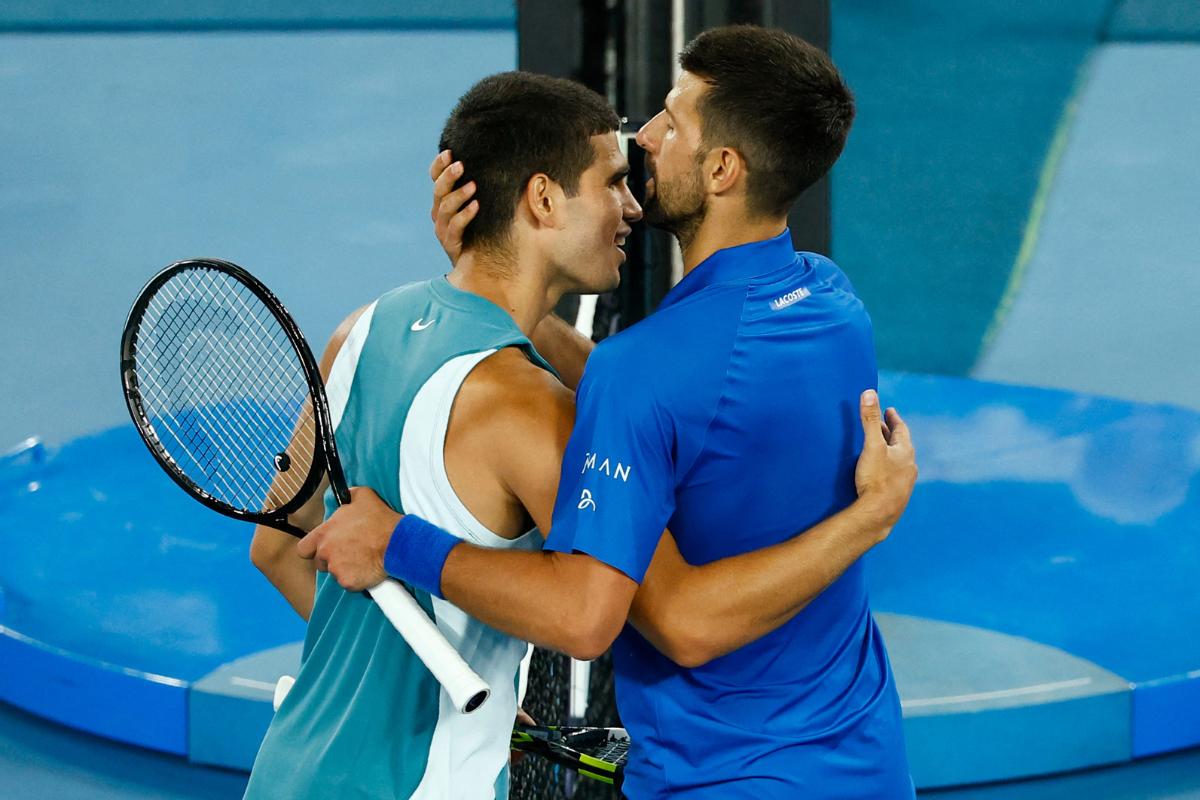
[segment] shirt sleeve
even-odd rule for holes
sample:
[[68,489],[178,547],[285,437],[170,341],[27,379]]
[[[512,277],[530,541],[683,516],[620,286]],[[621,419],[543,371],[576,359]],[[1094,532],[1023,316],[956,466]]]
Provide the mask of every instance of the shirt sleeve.
[[565,452],[551,528],[544,548],[550,550],[585,553],[611,566],[640,583],[675,507],[675,479],[673,461],[673,426],[670,417],[655,399],[651,382],[622,368],[613,350],[602,344],[590,357],[576,397],[576,422]]
[[834,287],[857,297],[856,291],[848,276],[829,258],[816,253],[805,253],[805,257],[810,257],[816,273],[820,279],[828,282]]

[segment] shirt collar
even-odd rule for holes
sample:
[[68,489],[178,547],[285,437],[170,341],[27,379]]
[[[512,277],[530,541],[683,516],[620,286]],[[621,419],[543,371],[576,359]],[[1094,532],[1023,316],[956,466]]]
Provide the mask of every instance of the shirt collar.
[[742,281],[777,270],[793,262],[796,256],[789,229],[785,228],[781,234],[772,238],[721,249],[715,252],[694,268],[669,292],[661,303],[660,308],[670,306],[708,286],[721,283]]

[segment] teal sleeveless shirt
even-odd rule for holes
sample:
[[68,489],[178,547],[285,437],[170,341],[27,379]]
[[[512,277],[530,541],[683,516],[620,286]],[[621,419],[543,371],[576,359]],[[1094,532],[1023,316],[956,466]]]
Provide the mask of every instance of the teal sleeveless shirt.
[[[476,770],[473,752],[450,759],[446,754],[446,738],[486,735],[492,750],[486,761],[488,796],[507,797],[507,775],[493,748],[506,746],[513,710],[500,701],[485,732],[476,719],[503,694],[513,706],[512,692],[498,693],[477,713],[459,720],[444,708],[439,685],[370,599],[360,593],[347,592],[326,575],[320,574],[295,685],[274,718],[258,754],[245,796],[253,800],[267,799],[444,797],[455,800],[479,793],[455,790],[456,774]],[[552,372],[507,313],[483,297],[454,288],[444,277],[401,287],[384,295],[363,314],[342,347],[329,378],[328,391],[338,448],[349,485],[369,486],[395,510],[406,512],[401,490],[401,442],[409,412],[422,387],[454,360],[509,346],[519,346],[532,362]],[[453,627],[469,626],[464,646],[485,660],[490,649],[507,651],[502,672],[514,687],[513,647],[526,647],[417,589],[416,600],[436,619],[450,610],[456,615]],[[326,517],[334,510],[332,495],[326,494]]]

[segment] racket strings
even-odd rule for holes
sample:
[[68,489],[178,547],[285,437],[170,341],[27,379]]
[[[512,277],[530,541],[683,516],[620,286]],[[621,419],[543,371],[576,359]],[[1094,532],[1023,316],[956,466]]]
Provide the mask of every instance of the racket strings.
[[570,748],[602,761],[616,765],[624,764],[627,759],[630,741],[626,735],[615,735],[613,730],[605,728],[575,729],[567,728],[560,732],[551,731],[546,734],[532,734],[545,736],[549,742],[560,742]]
[[[164,415],[175,424],[167,427],[176,442],[184,446],[191,458],[213,482],[216,488],[224,489],[230,496],[224,499],[239,500],[237,505],[254,507],[260,493],[261,469],[257,475],[246,467],[251,461],[245,448],[236,446],[243,440],[243,432],[270,426],[271,422],[261,411],[261,406],[238,399],[226,399],[221,409],[229,415],[196,413],[197,388],[211,390],[215,373],[210,369],[196,370],[198,380],[186,391],[188,384],[178,384],[178,365],[165,382],[175,390],[166,393],[168,400],[164,407]],[[237,451],[232,458],[216,461],[222,448],[232,444]],[[302,478],[289,480],[285,473],[283,484],[293,483],[290,489],[297,489]],[[263,395],[261,388],[242,387],[244,393]],[[151,388],[162,390],[157,381],[148,379]],[[234,485],[255,491],[235,492]],[[206,335],[208,350],[212,348],[213,340]],[[183,417],[171,409],[185,409]],[[192,367],[200,366],[193,360]]]
[[[227,399],[224,408],[233,418],[227,421],[218,414],[211,418],[197,417],[198,429],[191,432],[189,443],[198,448],[194,453],[197,458],[206,459],[217,452],[216,441],[238,441],[241,430],[259,428],[272,423],[260,402],[247,402],[241,395],[265,398],[278,393],[262,381],[243,380],[240,385],[222,393]],[[193,403],[196,388],[211,391],[216,376],[211,366],[223,353],[231,353],[235,361],[254,363],[278,354],[260,349],[252,353],[241,338],[218,337],[212,336],[213,323],[198,324],[196,309],[204,307],[192,302],[180,324],[171,331],[178,337],[180,328],[194,331],[190,338],[203,340],[204,346],[198,352],[212,356],[214,350],[220,351],[206,365],[189,358],[185,365],[196,371],[197,380],[192,381],[191,392],[176,392],[172,399],[174,407],[185,407]],[[312,442],[311,422],[304,424],[304,415],[312,413],[302,409],[297,445],[289,455],[297,455],[296,449],[308,451],[297,459],[306,467],[311,462]],[[307,469],[281,474],[282,483],[290,497],[300,488]],[[282,364],[277,357],[268,366],[276,373],[283,367],[295,371],[295,366]],[[219,300],[237,300],[243,311],[249,311],[242,299],[225,292]],[[240,321],[237,315],[222,313],[226,323]],[[243,377],[267,374],[267,371],[243,371]],[[232,467],[247,464],[244,451],[241,460],[226,465]],[[244,469],[237,473],[243,485],[247,475]],[[185,361],[176,358],[176,371]],[[216,306],[224,313],[227,308]],[[186,388],[188,384],[176,384]]]
[[[252,352],[247,345],[269,341],[265,336],[227,338],[216,342],[209,326],[200,326],[198,330],[208,346],[201,351],[213,356],[209,365],[223,365],[229,354],[220,345],[231,346],[241,360],[255,366],[264,357],[269,360],[268,370],[249,369],[241,371],[242,383],[234,388],[234,399],[228,403],[228,408],[245,428],[272,424],[276,420],[267,414],[264,404],[247,402],[245,395],[266,399],[278,393],[276,387],[288,389],[283,399],[303,398],[296,426],[293,430],[294,447],[289,456],[303,466],[303,470],[284,472],[279,477],[290,498],[301,486],[312,458],[315,434],[307,386],[297,365],[290,343],[275,322],[274,317],[267,314],[255,297],[249,305],[241,294],[250,294],[239,284],[232,284],[243,291],[238,293],[224,292],[216,299],[234,301],[240,306],[241,316],[231,315],[230,319],[239,323],[250,315],[257,321],[265,321],[272,332],[280,334],[273,348],[256,347]],[[289,387],[277,380],[284,374],[290,374],[294,379]],[[213,380],[213,370],[209,368],[198,374],[207,381]],[[274,385],[260,378],[269,374],[276,378]],[[223,289],[228,289],[230,283],[227,278]],[[226,434],[241,433],[225,429]]]
[[[271,422],[257,405],[247,404],[242,398],[229,403],[228,408],[233,416],[238,417],[235,421],[245,428],[262,425]],[[215,458],[216,452],[211,436],[201,436],[199,430],[192,430],[189,434],[189,444],[200,449],[195,455],[208,459],[211,455]],[[177,387],[175,392],[171,394],[169,407],[179,408],[188,406],[193,398],[193,393],[179,390],[189,388],[187,384],[173,383],[169,376],[164,382],[169,386]],[[299,432],[304,438],[300,444],[307,444],[311,451],[312,435],[311,426],[301,426]],[[211,368],[196,373],[202,379],[211,382],[214,376]],[[227,436],[233,437],[239,432],[224,426],[223,433]],[[152,376],[150,380],[156,388],[161,388]],[[223,421],[218,417],[213,420],[219,424]],[[266,387],[253,387],[258,391]],[[153,376],[153,369],[147,373]],[[300,416],[303,422],[304,412]],[[198,421],[203,425],[203,419]],[[189,387],[194,391],[196,387]],[[214,344],[210,339],[209,344]]]
[[[161,286],[149,303],[138,331],[135,370],[144,410],[163,450],[194,483],[217,500],[247,511],[273,511],[298,495],[310,471],[316,451],[315,419],[304,371],[287,334],[267,307],[242,283],[216,270],[197,268],[177,274]],[[281,453],[289,463],[282,470],[276,464]]]
[[630,742],[626,739],[613,739],[600,746],[588,748],[581,748],[581,751],[599,760],[616,765],[622,765],[627,761]]
[[[197,324],[204,321],[198,312],[213,307],[195,298],[184,298],[182,302],[188,309],[186,316],[168,317],[171,321],[171,329],[167,332],[174,337],[193,335],[206,335],[214,327],[210,319],[206,325]],[[253,361],[265,355],[274,355],[260,350],[253,353],[249,352],[244,341],[233,340],[228,342],[240,350],[240,357]],[[295,365],[286,361],[277,360],[271,365],[277,373],[286,370],[295,370]],[[174,371],[196,366],[176,357],[172,365]],[[221,316],[228,316],[229,327],[237,326],[241,320],[232,314],[226,315],[222,313]],[[167,377],[167,383],[186,388],[186,383],[173,384],[174,374]],[[254,309],[247,308],[242,300],[234,295],[233,299],[240,300],[246,313],[253,313]],[[229,299],[228,294],[214,299],[221,300]],[[211,344],[215,343],[210,335],[207,340]],[[220,311],[225,313],[226,309],[218,307]],[[171,303],[176,304],[181,302],[177,299]]]
[[[175,357],[172,361],[172,371],[161,383],[173,388],[161,390],[169,396],[168,408],[187,408],[196,395],[196,390],[205,383],[211,384],[216,376],[211,368],[198,370],[195,362],[189,362]],[[199,449],[195,454],[206,458],[216,452],[211,436],[201,436],[202,431],[193,429],[188,433],[189,443]],[[235,399],[227,405],[230,411],[239,418],[235,421],[245,427],[269,423],[269,419],[259,413],[256,419],[252,419],[242,411],[243,400]],[[190,383],[178,380],[179,370],[185,366],[195,370],[195,376],[204,380]],[[210,348],[217,343],[207,336],[203,327],[198,327],[188,335],[205,337]],[[145,373],[155,388],[163,389],[159,382],[153,378],[154,372],[152,363]],[[238,433],[227,426],[223,426],[223,433],[229,437]],[[190,308],[188,322],[196,322],[194,311]],[[174,325],[170,333],[177,336],[181,325]],[[198,422],[202,428],[205,420],[199,417]],[[223,421],[214,416],[213,421],[219,424]]]

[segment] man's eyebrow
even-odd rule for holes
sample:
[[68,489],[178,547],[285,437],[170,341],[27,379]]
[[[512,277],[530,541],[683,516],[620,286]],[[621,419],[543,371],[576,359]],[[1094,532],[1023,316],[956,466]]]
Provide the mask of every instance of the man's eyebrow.
[[671,102],[670,104],[671,97],[669,93],[664,99],[664,109],[668,115],[673,119],[674,117],[673,113],[671,109]]
[[630,168],[628,164],[625,164],[612,173],[609,180],[610,183],[615,183],[627,177],[630,173]]

